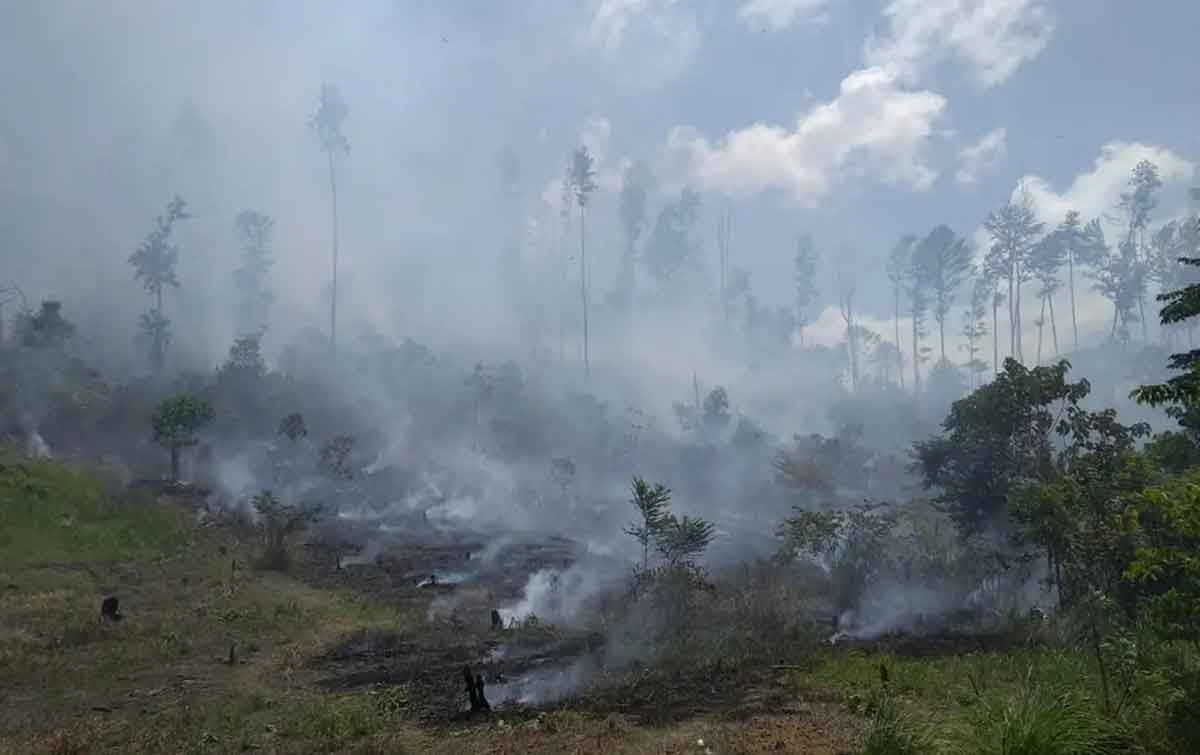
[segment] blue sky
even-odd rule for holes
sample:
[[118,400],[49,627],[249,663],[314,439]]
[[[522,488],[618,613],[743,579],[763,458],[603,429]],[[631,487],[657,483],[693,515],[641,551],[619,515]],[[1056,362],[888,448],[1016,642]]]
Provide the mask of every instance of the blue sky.
[[[164,196],[177,190],[210,202],[219,221],[202,240],[212,256],[190,273],[197,277],[233,264],[227,218],[248,205],[274,212],[291,263],[277,268],[288,279],[284,298],[310,303],[320,281],[306,271],[326,254],[322,167],[303,124],[321,80],[340,83],[352,108],[347,130],[354,149],[345,166],[347,280],[379,285],[392,301],[397,278],[447,263],[439,280],[463,285],[461,295],[484,298],[490,283],[481,273],[469,286],[459,265],[490,248],[480,233],[492,221],[494,189],[484,175],[498,150],[511,146],[521,162],[522,206],[535,246],[553,235],[553,198],[565,153],[583,141],[598,155],[602,190],[594,208],[595,284],[603,291],[615,273],[620,242],[615,210],[620,171],[632,159],[648,160],[668,192],[688,183],[701,189],[707,203],[699,234],[713,258],[717,208],[728,202],[734,211],[734,262],[749,269],[758,298],[775,307],[791,303],[791,250],[800,231],[817,238],[828,285],[833,256],[854,253],[863,311],[879,319],[888,316],[881,257],[901,234],[946,223],[972,240],[984,216],[1011,196],[1023,176],[1049,221],[1072,206],[1089,218],[1110,209],[1138,158],[1159,161],[1166,180],[1160,217],[1182,212],[1200,155],[1200,4],[1189,0],[630,0],[370,0],[341,4],[310,0],[223,0],[206,3],[44,1],[0,6],[0,94],[8,105],[0,120],[0,189],[73,207],[88,223],[60,224],[46,210],[29,235],[52,249],[109,248],[114,279],[127,277],[123,258]],[[171,126],[190,103],[210,122],[219,148],[194,164],[181,164]],[[1085,328],[1102,334],[1107,317],[1102,301],[1086,304]],[[828,310],[819,324],[837,338],[837,320]],[[108,274],[97,261],[88,276]]]

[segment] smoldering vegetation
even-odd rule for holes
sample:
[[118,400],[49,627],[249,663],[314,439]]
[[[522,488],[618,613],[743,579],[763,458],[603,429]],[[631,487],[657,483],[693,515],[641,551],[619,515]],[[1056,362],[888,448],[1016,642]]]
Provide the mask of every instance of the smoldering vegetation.
[[[328,690],[407,684],[424,718],[441,721],[490,709],[521,711],[568,703],[669,716],[697,710],[772,710],[784,699],[741,700],[739,684],[768,669],[813,671],[827,654],[885,650],[903,658],[958,656],[981,649],[1056,647],[1097,671],[1079,707],[1121,722],[1094,737],[1132,742],[1142,721],[1171,720],[1173,742],[1197,742],[1181,701],[1195,700],[1195,663],[1164,661],[1196,638],[1196,441],[1194,324],[1200,217],[1156,215],[1163,186],[1154,163],[1139,163],[1112,217],[1042,223],[1029,196],[1001,198],[980,221],[983,243],[941,224],[900,239],[879,266],[858,265],[838,234],[784,234],[794,280],[791,302],[769,306],[752,291],[749,273],[730,264],[733,222],[725,198],[662,182],[659,160],[626,160],[618,172],[587,144],[494,148],[460,197],[439,183],[433,216],[402,244],[393,243],[386,213],[347,209],[387,205],[364,188],[373,167],[352,148],[391,122],[361,118],[353,97],[314,78],[294,116],[314,167],[295,209],[278,185],[256,198],[214,145],[225,143],[220,124],[188,104],[167,124],[149,123],[171,181],[120,173],[140,187],[172,185],[161,197],[114,207],[110,196],[71,195],[105,217],[94,229],[106,250],[86,285],[65,274],[48,241],[54,223],[87,225],[87,216],[29,218],[12,197],[0,210],[24,231],[22,261],[44,252],[54,265],[0,269],[0,441],[24,455],[98,467],[125,489],[192,507],[198,522],[253,537],[261,570],[277,570],[419,613],[428,634],[354,633],[310,660]],[[1068,339],[1064,306],[1074,322],[1077,286],[1111,305],[1111,328]],[[879,698],[867,705],[878,738],[903,729],[884,664]],[[892,294],[887,307],[863,306],[872,289]],[[832,344],[814,338],[822,320],[836,322]],[[1166,296],[1161,326],[1152,326],[1157,294]],[[1149,678],[1175,696],[1154,702]],[[1053,696],[1031,687],[1017,704]],[[1021,288],[1040,314],[1021,311]],[[359,244],[349,273],[341,255]],[[715,249],[704,230],[718,221]]]

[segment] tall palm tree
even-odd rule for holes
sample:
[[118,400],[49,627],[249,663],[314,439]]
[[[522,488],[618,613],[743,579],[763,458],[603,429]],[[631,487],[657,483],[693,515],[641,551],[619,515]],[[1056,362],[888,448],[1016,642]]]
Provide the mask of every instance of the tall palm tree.
[[319,140],[322,148],[327,154],[331,195],[332,235],[332,274],[330,328],[331,348],[336,350],[337,290],[339,246],[339,223],[336,175],[336,159],[338,155],[345,156],[349,154],[349,143],[342,131],[342,126],[349,111],[336,85],[327,83],[321,86],[318,108],[309,117],[309,126]]
[[574,191],[574,196],[579,208],[580,226],[580,265],[581,269],[580,290],[582,306],[585,375],[590,375],[588,304],[588,279],[586,257],[586,208],[591,196],[598,187],[595,181],[594,160],[586,146],[581,146],[573,152],[571,166],[571,184]]

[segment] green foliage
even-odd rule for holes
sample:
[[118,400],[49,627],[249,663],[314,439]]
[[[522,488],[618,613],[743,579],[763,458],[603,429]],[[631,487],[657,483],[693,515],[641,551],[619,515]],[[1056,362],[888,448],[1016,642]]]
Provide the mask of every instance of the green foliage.
[[795,309],[796,325],[800,332],[802,342],[804,328],[810,324],[812,315],[810,311],[818,296],[816,277],[816,251],[812,238],[806,234],[798,238],[796,253],[794,260]]
[[353,476],[353,470],[350,463],[350,458],[355,441],[352,435],[340,434],[323,443],[319,452],[319,466],[322,472],[334,479],[341,480],[350,480]]
[[953,404],[943,426],[945,434],[914,444],[915,463],[927,488],[938,490],[933,500],[948,511],[966,535],[979,532],[1006,514],[1009,490],[1018,482],[1049,479],[1053,475],[1055,459],[1052,441],[1053,433],[1065,434],[1069,429],[1060,422],[1063,414],[1085,397],[1091,388],[1086,380],[1068,384],[1066,376],[1070,366],[1065,360],[1053,366],[1028,368],[1009,358],[995,380]]
[[598,186],[595,180],[594,159],[586,146],[581,146],[572,153],[570,168],[570,183],[576,202],[581,209],[586,207],[591,195],[597,190]]
[[0,448],[0,549],[0,563],[6,568],[43,563],[107,562],[149,556],[179,548],[186,535],[186,515],[181,510],[145,502],[116,500],[104,480],[85,469],[52,461],[24,459]]
[[288,537],[293,534],[302,531],[318,518],[321,512],[317,507],[302,507],[286,504],[270,490],[263,490],[251,499],[251,503],[259,519],[259,527],[263,536],[264,552],[261,564],[266,568],[285,570],[289,563],[286,546]]
[[624,531],[636,539],[643,550],[642,570],[649,569],[649,555],[650,549],[666,520],[671,496],[671,491],[660,484],[651,485],[640,477],[634,477],[632,484],[633,497],[630,502],[637,510],[641,518],[641,523],[629,525]]
[[1027,683],[1015,697],[988,698],[977,710],[969,738],[962,751],[987,755],[1099,755],[1122,751],[1115,746],[1111,725],[1100,717],[1093,704],[1077,692],[1060,690],[1044,684]]
[[192,217],[187,213],[185,201],[177,195],[169,202],[164,213],[155,218],[155,227],[128,260],[135,270],[135,278],[141,281],[145,289],[155,299],[151,310],[142,315],[139,322],[143,337],[149,342],[151,368],[161,370],[165,362],[165,350],[170,338],[170,322],[163,311],[163,292],[166,287],[178,288],[180,284],[176,272],[179,250],[172,240],[175,223]]
[[210,404],[196,396],[188,395],[179,395],[160,402],[151,420],[155,441],[171,452],[172,470],[173,479],[179,479],[179,461],[178,457],[180,450],[198,443],[197,432],[214,419],[215,413]]
[[705,520],[684,515],[681,519],[672,514],[668,514],[661,522],[655,535],[655,547],[668,566],[675,567],[692,562],[694,558],[703,553],[714,537],[715,529],[713,524]]
[[946,226],[938,225],[914,247],[912,260],[916,273],[933,296],[933,315],[938,324],[942,359],[946,359],[945,344],[945,321],[950,311],[955,293],[959,289],[971,270],[971,253],[965,241]]
[[337,153],[348,154],[350,148],[349,143],[342,131],[342,126],[350,110],[342,98],[338,85],[326,83],[321,86],[317,110],[309,116],[309,127],[317,137],[321,145],[331,156]]
[[254,211],[243,211],[236,217],[235,226],[244,244],[243,264],[235,273],[235,281],[241,296],[239,316],[241,328],[248,333],[261,333],[266,329],[268,322],[267,311],[273,297],[268,288],[266,277],[273,263],[270,254],[270,244],[275,222],[268,216]]
[[899,521],[894,511],[882,510],[879,506],[862,505],[847,511],[820,512],[797,509],[793,516],[784,520],[775,533],[782,541],[776,557],[782,561],[790,561],[802,555],[821,559],[828,565],[833,585],[833,601],[839,614],[857,608],[867,589],[887,570],[889,557],[888,541],[892,536]]
[[278,429],[278,434],[288,438],[293,443],[297,442],[308,435],[307,427],[303,415],[297,411],[284,417],[280,422]]
[[61,312],[62,306],[60,301],[44,300],[37,314],[22,312],[16,317],[15,330],[19,343],[26,348],[40,349],[49,348],[61,348],[75,333],[76,327],[64,318]]
[[1135,536],[1135,553],[1125,576],[1139,587],[1142,604],[1163,635],[1170,638],[1200,641],[1200,515],[1200,472],[1194,471],[1186,476],[1140,492],[1132,496],[1128,522]]
[[900,710],[893,696],[884,689],[874,702],[872,715],[863,744],[862,755],[926,755],[934,751],[935,743],[928,728],[909,721]]
[[677,292],[672,286],[678,284],[678,279],[688,268],[696,263],[696,245],[692,236],[698,218],[700,195],[688,188],[684,188],[677,200],[663,207],[657,216],[645,253],[645,263],[664,293]]

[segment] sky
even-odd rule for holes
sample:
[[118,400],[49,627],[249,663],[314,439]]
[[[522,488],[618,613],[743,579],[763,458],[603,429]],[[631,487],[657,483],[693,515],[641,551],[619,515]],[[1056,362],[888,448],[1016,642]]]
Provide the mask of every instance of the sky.
[[[0,279],[15,278],[41,296],[81,290],[97,305],[131,309],[140,295],[124,262],[170,194],[184,193],[198,217],[188,234],[179,306],[204,310],[204,292],[224,286],[237,255],[231,219],[242,208],[262,209],[276,217],[283,299],[318,326],[328,232],[325,163],[304,124],[322,81],[336,81],[352,109],[345,128],[352,147],[342,174],[344,273],[351,300],[372,323],[419,323],[427,335],[486,322],[497,331],[513,327],[495,290],[494,242],[505,212],[518,214],[529,246],[547,249],[555,232],[557,187],[566,153],[582,142],[597,156],[601,190],[592,209],[594,281],[602,289],[615,277],[620,241],[615,202],[623,166],[638,158],[653,167],[665,197],[688,184],[705,197],[700,236],[714,261],[718,209],[732,213],[732,264],[748,269],[757,298],[773,306],[789,306],[796,235],[809,232],[817,242],[826,294],[817,339],[839,339],[831,286],[834,260],[854,260],[864,323],[888,334],[889,302],[881,260],[899,237],[945,223],[974,242],[983,219],[1024,184],[1047,222],[1057,222],[1068,208],[1096,218],[1112,209],[1135,162],[1153,158],[1164,175],[1160,219],[1184,211],[1200,158],[1199,3],[1183,0],[1132,3],[1113,0],[394,0],[217,0],[200,4],[143,0],[0,0],[0,219],[10,243],[0,250]],[[500,149],[512,149],[520,164],[517,209],[497,201],[494,161]],[[1104,302],[1085,296],[1081,326],[1094,339],[1106,333]],[[470,325],[438,309],[471,310]]]

